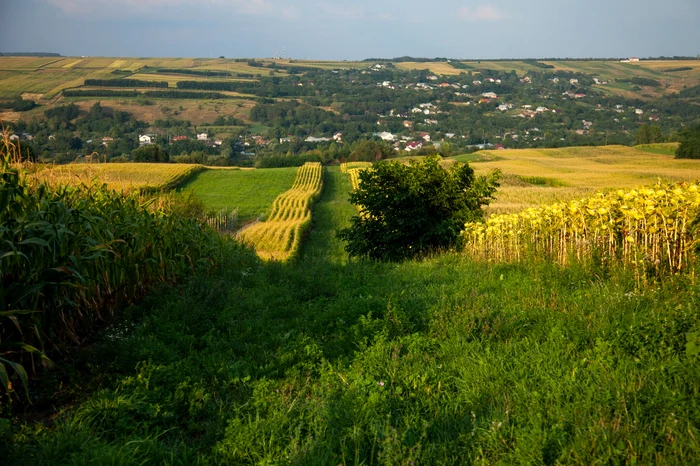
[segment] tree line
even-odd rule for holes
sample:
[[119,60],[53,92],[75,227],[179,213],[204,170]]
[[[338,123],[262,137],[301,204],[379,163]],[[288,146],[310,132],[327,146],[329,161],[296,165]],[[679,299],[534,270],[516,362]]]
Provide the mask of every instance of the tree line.
[[83,82],[85,86],[103,87],[139,87],[162,88],[168,88],[168,82],[152,81],[145,81],[134,79],[87,79]]

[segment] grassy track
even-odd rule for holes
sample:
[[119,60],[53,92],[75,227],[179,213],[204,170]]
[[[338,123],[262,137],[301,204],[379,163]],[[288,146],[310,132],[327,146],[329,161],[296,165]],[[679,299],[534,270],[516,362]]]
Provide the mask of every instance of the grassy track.
[[190,190],[203,200],[207,208],[215,210],[238,208],[239,218],[243,222],[253,220],[259,216],[268,214],[275,198],[283,192],[291,188],[298,169],[296,167],[286,168],[251,170],[207,170],[198,174],[189,182],[180,189],[184,191]]
[[312,264],[320,262],[330,262],[334,264],[347,264],[347,254],[344,250],[344,243],[335,237],[336,229],[347,227],[351,216],[356,214],[355,208],[349,201],[350,183],[348,175],[340,172],[339,167],[327,167],[324,180],[324,189],[320,199],[313,210],[312,228],[304,244],[301,254],[304,261]]

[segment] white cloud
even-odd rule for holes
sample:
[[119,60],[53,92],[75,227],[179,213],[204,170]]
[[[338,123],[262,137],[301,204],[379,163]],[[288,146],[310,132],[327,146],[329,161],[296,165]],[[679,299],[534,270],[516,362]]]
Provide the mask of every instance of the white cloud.
[[302,14],[300,9],[294,6],[289,6],[291,7],[284,8],[281,10],[281,14],[283,18],[290,20],[296,20],[300,19]]
[[468,21],[498,21],[507,19],[507,15],[496,7],[491,4],[482,4],[475,7],[467,6],[458,9],[457,14],[461,19]]
[[340,5],[324,2],[319,5],[322,11],[328,15],[336,19],[353,20],[360,19],[365,17],[365,10],[361,7],[345,7]]

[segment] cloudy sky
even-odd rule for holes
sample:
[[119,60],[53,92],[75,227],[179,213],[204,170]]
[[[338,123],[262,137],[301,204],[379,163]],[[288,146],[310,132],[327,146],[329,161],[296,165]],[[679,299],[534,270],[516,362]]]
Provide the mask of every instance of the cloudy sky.
[[586,1],[538,0],[332,0],[0,0],[0,52],[56,52],[66,55],[157,57],[271,57],[277,53],[300,59],[358,59],[377,57],[415,56],[461,58],[504,58],[664,56],[700,54],[700,0],[590,0]]

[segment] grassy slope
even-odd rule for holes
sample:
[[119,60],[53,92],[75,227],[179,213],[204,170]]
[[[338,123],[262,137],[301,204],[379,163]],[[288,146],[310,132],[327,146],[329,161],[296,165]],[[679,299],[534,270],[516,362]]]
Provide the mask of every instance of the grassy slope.
[[184,191],[192,190],[203,201],[208,209],[217,210],[239,208],[239,218],[243,221],[253,220],[261,214],[267,215],[275,198],[283,192],[291,188],[298,169],[292,166],[291,168],[287,168],[252,170],[207,170],[198,174],[189,182],[180,189]]
[[561,270],[543,265],[481,266],[452,255],[401,264],[378,264],[345,260],[331,231],[345,223],[353,207],[346,202],[348,184],[338,172],[329,172],[323,197],[315,209],[314,229],[298,264],[261,264],[253,255],[232,249],[229,261],[211,276],[198,276],[177,291],[165,289],[131,312],[129,320],[71,358],[77,366],[58,368],[52,387],[80,390],[82,379],[103,380],[103,390],[86,395],[50,430],[27,426],[17,440],[28,447],[13,451],[17,458],[36,464],[130,463],[153,464],[407,464],[469,464],[477,462],[512,464],[594,463],[692,463],[700,456],[700,359],[685,354],[685,333],[697,328],[700,305],[696,289],[678,282],[634,292],[629,282],[605,268]]

